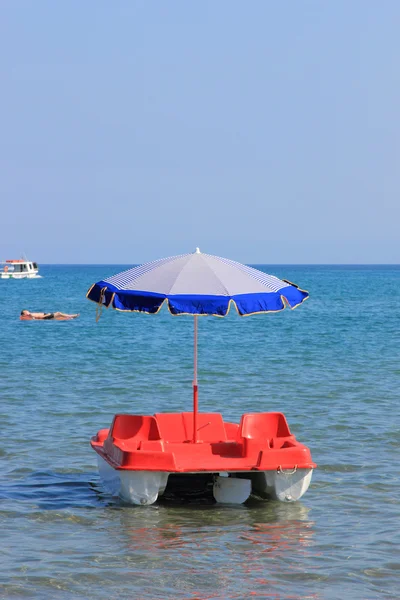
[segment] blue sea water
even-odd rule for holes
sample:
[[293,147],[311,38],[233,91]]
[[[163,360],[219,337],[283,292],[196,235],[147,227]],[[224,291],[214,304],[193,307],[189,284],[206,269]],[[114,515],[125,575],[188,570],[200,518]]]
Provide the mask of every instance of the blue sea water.
[[[276,410],[284,412],[294,435],[309,446],[317,467],[309,491],[299,502],[290,504],[273,502],[235,507],[188,505],[128,506],[104,493],[97,473],[95,455],[88,442],[99,428],[108,427],[115,412],[149,413],[191,409],[193,366],[193,320],[189,317],[172,317],[166,312],[153,316],[104,311],[99,322],[95,323],[95,305],[84,298],[91,283],[121,271],[124,266],[45,266],[41,267],[42,280],[0,281],[0,418],[1,426],[0,449],[0,598],[59,599],[80,598],[153,600],[304,599],[329,599],[367,600],[400,598],[399,470],[400,446],[399,390],[400,372],[400,266],[261,266],[263,270],[294,282],[310,292],[310,299],[294,311],[240,318],[235,313],[224,319],[203,317],[199,321],[199,409],[221,412],[225,419],[238,421],[243,412]],[[21,322],[18,314],[21,310],[79,312],[81,317],[71,322]]]

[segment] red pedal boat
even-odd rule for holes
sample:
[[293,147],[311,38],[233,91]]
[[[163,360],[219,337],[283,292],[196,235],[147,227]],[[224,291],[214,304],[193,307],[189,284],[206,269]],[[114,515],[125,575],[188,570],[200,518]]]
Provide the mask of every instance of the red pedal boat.
[[91,439],[91,446],[97,453],[100,474],[110,492],[130,503],[144,505],[152,504],[169,489],[173,492],[180,489],[179,478],[187,483],[192,479],[192,488],[198,490],[199,495],[211,487],[214,500],[221,503],[243,503],[252,495],[261,499],[274,499],[284,501],[296,501],[308,490],[314,465],[309,449],[297,441],[291,433],[284,415],[279,412],[247,414],[242,416],[239,424],[224,422],[220,413],[197,413],[197,440],[193,442],[193,412],[178,413],[160,413],[150,416],[117,414],[114,418],[110,429],[102,429]]
[[239,424],[223,421],[220,413],[198,413],[197,352],[198,318],[205,316],[227,316],[231,307],[235,307],[240,316],[279,311],[287,307],[294,308],[307,299],[308,293],[289,282],[234,261],[202,253],[197,247],[196,252],[158,260],[128,270],[96,283],[88,290],[87,297],[98,305],[97,322],[103,307],[112,307],[119,311],[157,314],[165,305],[172,315],[192,315],[194,319],[194,355],[193,412],[161,413],[150,416],[116,414],[110,428],[100,430],[90,442],[97,454],[100,472],[108,489],[130,503],[146,505],[152,504],[161,496],[174,492],[191,496],[211,493],[215,501],[223,503],[244,503],[252,494],[264,500],[270,498],[286,501],[298,500],[308,489],[314,466],[309,449],[294,438],[283,414],[276,412],[243,415]]

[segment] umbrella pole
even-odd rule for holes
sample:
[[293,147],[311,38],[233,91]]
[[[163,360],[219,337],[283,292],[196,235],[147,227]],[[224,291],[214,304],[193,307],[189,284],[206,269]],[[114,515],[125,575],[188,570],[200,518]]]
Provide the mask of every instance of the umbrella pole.
[[198,393],[197,370],[197,350],[198,328],[198,317],[196,314],[194,317],[194,369],[193,392],[193,443],[197,443],[197,425],[198,403]]

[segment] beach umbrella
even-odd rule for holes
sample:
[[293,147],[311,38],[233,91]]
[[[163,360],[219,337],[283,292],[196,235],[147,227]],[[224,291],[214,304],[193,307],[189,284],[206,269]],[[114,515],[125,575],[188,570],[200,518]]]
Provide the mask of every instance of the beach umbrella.
[[194,367],[193,390],[193,442],[197,441],[198,385],[197,376],[197,351],[198,317],[204,315],[225,317],[233,306],[241,317],[259,313],[276,312],[288,307],[293,309],[308,298],[308,293],[289,281],[280,279],[256,269],[228,259],[202,253],[197,247],[195,252],[161,259],[140,265],[93,284],[87,292],[87,298],[98,304],[96,319],[98,321],[103,306],[122,311],[157,314],[164,304],[172,315],[192,315],[194,319]]

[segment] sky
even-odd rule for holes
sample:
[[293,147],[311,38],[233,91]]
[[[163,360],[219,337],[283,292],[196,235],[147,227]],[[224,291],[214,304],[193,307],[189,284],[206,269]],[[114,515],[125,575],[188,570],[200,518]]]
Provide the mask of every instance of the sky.
[[20,257],[22,253],[38,263],[95,263],[134,264],[199,250],[249,264],[400,263],[400,2],[396,0],[303,0],[284,2],[265,0],[167,0],[2,0],[0,6],[0,260]]

